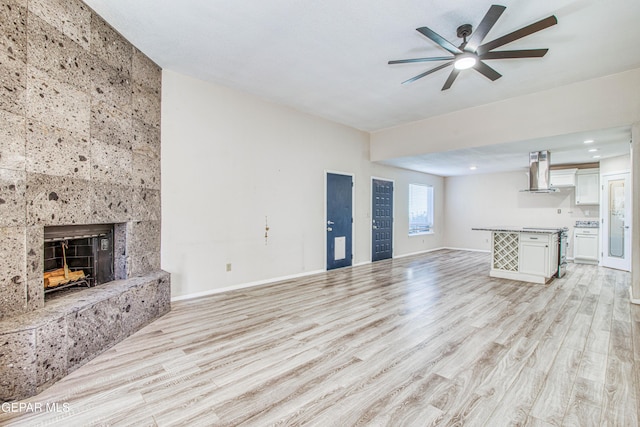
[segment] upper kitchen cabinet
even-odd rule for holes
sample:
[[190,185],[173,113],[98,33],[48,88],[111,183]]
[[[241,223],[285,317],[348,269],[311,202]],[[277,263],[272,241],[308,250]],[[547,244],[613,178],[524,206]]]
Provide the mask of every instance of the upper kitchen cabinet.
[[565,187],[574,187],[575,183],[577,168],[573,168],[571,169],[558,169],[550,171],[550,185],[552,188]]
[[599,205],[600,201],[599,169],[582,169],[577,171],[576,175],[575,200],[576,205]]

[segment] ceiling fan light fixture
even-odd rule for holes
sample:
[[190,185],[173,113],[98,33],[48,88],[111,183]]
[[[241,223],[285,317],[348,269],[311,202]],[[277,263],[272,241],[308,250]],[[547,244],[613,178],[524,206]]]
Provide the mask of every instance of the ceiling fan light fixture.
[[475,66],[477,62],[477,58],[475,55],[466,53],[464,54],[458,55],[454,63],[454,67],[458,70],[463,70],[471,68]]
[[495,49],[557,24],[557,18],[553,15],[526,26],[486,43],[483,41],[507,7],[500,5],[491,5],[489,9],[474,31],[470,24],[464,24],[458,27],[456,35],[464,41],[458,46],[443,37],[427,27],[420,27],[415,30],[454,56],[405,59],[388,61],[388,64],[396,64],[441,61],[448,61],[401,83],[403,84],[410,83],[449,66],[454,65],[453,69],[442,87],[441,91],[449,90],[461,70],[472,68],[492,81],[499,79],[502,75],[485,63],[485,60],[502,59],[537,58],[545,56],[549,49],[525,49],[494,51]]

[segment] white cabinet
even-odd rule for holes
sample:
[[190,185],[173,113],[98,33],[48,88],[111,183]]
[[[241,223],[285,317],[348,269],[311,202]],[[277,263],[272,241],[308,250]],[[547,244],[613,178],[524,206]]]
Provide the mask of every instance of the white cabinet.
[[522,242],[520,246],[519,272],[521,273],[542,276],[546,275],[548,268],[548,254],[549,250],[548,246],[543,243]]
[[574,263],[598,264],[599,260],[599,229],[591,228],[575,228],[574,233]]
[[600,201],[599,169],[584,169],[577,171],[576,176],[575,201],[576,205],[598,205]]
[[574,187],[575,183],[577,168],[573,168],[571,169],[566,169],[550,170],[550,186],[554,188],[563,187]]
[[521,233],[520,237],[519,266],[519,273],[540,276],[547,278],[552,276],[556,273],[558,264],[558,254],[557,252],[558,238],[557,234],[541,234],[537,233],[533,234],[525,233]]

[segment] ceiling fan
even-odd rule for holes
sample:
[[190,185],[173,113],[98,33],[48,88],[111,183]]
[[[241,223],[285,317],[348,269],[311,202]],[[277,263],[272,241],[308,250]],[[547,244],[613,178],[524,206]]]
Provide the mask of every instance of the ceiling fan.
[[507,7],[499,5],[492,5],[474,32],[470,24],[461,25],[457,29],[457,36],[463,39],[462,45],[456,46],[432,30],[427,27],[416,28],[419,32],[449,52],[452,56],[435,57],[395,60],[389,61],[388,64],[395,64],[440,61],[448,61],[440,65],[403,82],[402,84],[410,83],[451,65],[454,67],[441,90],[446,90],[451,87],[461,70],[473,68],[489,79],[495,82],[502,75],[486,64],[484,60],[526,58],[543,57],[549,49],[536,49],[493,51],[494,49],[549,27],[557,24],[557,18],[553,15],[505,35],[487,43],[481,44],[484,39]]

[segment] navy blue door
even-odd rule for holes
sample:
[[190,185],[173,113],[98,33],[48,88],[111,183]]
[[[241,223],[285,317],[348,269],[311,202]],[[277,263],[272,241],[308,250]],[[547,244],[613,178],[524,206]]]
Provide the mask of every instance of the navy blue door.
[[327,173],[327,209],[326,216],[327,220],[326,229],[327,251],[327,270],[348,266],[352,266],[352,228],[353,224],[352,213],[352,191],[353,183],[352,176],[329,173]]
[[372,261],[387,259],[392,257],[392,244],[393,238],[392,234],[393,224],[393,182],[384,180],[372,179]]

